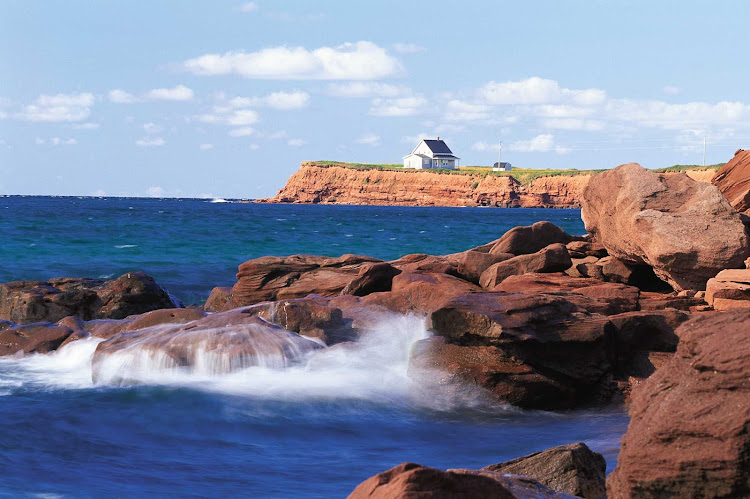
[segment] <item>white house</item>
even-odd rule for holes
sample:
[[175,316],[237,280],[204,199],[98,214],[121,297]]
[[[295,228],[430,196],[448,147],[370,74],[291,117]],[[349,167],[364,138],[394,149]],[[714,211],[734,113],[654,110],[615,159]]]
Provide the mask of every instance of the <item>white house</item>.
[[450,169],[455,169],[458,165],[459,158],[455,156],[445,143],[438,136],[437,139],[428,139],[422,140],[412,152],[412,153],[404,157],[404,168],[425,169],[439,168]]
[[499,161],[494,163],[493,167],[493,171],[512,171],[512,167],[511,163],[507,162],[502,162],[502,140],[499,144],[499,152],[498,159]]

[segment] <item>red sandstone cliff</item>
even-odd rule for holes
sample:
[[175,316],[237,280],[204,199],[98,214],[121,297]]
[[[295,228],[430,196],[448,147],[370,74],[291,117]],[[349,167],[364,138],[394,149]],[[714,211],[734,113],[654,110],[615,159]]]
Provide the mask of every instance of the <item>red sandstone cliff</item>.
[[[442,174],[427,170],[361,170],[339,166],[323,166],[305,162],[275,197],[258,201],[275,203],[428,206],[480,206],[513,207],[579,208],[581,196],[592,174],[586,172],[573,176],[549,176],[536,178],[528,185],[522,184],[512,177],[492,175],[470,174],[458,175]],[[689,172],[690,176],[701,181],[710,182],[714,170],[708,171]]]

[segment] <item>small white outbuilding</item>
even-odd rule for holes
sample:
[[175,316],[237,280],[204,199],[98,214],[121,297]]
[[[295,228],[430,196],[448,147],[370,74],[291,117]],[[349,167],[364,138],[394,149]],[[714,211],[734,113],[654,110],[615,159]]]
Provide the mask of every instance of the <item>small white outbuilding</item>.
[[460,158],[456,157],[445,143],[438,136],[437,139],[423,139],[412,152],[412,153],[404,157],[404,168],[423,169],[435,169],[439,168],[446,169],[455,169],[458,165]]

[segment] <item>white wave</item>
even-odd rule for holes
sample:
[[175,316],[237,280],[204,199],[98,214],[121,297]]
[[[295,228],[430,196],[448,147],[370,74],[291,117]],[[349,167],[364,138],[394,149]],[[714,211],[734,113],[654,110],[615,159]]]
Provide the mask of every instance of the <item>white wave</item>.
[[[281,401],[330,400],[352,400],[371,403],[403,404],[449,410],[458,406],[476,406],[480,401],[476,394],[468,395],[454,389],[450,393],[439,391],[433,384],[412,380],[407,373],[411,349],[414,343],[429,336],[422,317],[395,315],[384,315],[378,325],[356,342],[345,343],[310,352],[297,365],[270,363],[221,374],[209,367],[216,363],[215,352],[195,352],[203,359],[192,368],[174,367],[159,356],[135,350],[126,352],[131,358],[120,357],[106,369],[115,369],[101,379],[113,382],[112,388],[119,386],[125,377],[130,383],[164,386],[180,386],[205,391]],[[93,387],[91,361],[100,339],[88,338],[71,343],[53,354],[0,359],[0,391],[14,391],[24,387],[34,389],[83,389]],[[127,370],[126,375],[117,377],[118,362]],[[100,382],[97,386],[111,386]]]
[[212,203],[229,203],[232,202],[222,198],[215,198],[210,201]]
[[114,247],[118,249],[122,249],[129,248],[137,247],[139,245],[128,244],[124,244],[122,245],[115,245]]

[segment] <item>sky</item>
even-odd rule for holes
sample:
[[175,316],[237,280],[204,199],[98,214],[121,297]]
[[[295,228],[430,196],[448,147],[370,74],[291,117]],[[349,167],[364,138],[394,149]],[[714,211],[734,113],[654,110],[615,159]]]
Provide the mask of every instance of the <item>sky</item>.
[[750,66],[747,62],[749,1],[733,1],[471,1],[231,1],[3,0],[0,4],[0,194],[255,198],[273,196],[304,160],[332,160],[371,163],[400,163],[422,138],[442,137],[464,165],[489,165],[497,160],[497,144],[503,142],[503,161],[527,168],[610,168],[633,160],[651,169],[678,164],[702,164],[705,138],[707,164],[728,161],[738,147],[750,148]]

